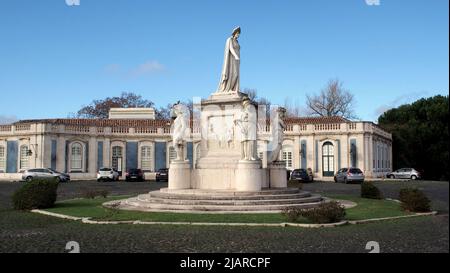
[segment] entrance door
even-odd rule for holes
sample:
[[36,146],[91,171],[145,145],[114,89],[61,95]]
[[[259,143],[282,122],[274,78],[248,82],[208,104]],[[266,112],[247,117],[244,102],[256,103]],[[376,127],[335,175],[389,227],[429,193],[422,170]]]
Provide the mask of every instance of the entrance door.
[[116,146],[112,148],[112,168],[116,169],[119,173],[120,177],[122,174],[123,160],[123,156],[122,147],[118,146]]
[[326,142],[323,144],[322,151],[323,160],[322,162],[323,176],[330,177],[334,176],[334,147],[332,143],[330,142]]

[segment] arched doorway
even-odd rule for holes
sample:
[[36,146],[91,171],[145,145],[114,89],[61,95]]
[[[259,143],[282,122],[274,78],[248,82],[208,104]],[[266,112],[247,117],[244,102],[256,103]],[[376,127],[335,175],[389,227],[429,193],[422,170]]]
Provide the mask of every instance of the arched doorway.
[[334,176],[334,147],[332,143],[330,142],[326,142],[323,144],[322,151],[322,164],[323,176],[330,177],[330,176]]

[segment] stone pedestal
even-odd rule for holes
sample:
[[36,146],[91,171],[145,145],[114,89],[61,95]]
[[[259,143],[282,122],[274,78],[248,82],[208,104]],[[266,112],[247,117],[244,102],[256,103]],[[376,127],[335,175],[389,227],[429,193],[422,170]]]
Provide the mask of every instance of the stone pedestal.
[[174,161],[170,164],[169,173],[169,181],[168,185],[169,189],[190,189],[191,187],[191,170],[189,161]]
[[249,161],[241,160],[238,164],[236,171],[236,178],[235,176],[236,181],[235,183],[236,191],[261,191],[262,187],[262,176],[261,161]]
[[284,161],[274,161],[267,167],[269,167],[270,175],[270,188],[286,188],[287,186],[287,172]]

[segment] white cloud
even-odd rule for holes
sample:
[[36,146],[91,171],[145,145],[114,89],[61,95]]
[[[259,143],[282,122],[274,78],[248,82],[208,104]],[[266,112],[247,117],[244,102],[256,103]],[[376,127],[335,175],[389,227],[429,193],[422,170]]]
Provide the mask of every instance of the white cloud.
[[382,105],[377,108],[376,109],[374,113],[376,117],[377,118],[385,112],[391,109],[399,106],[404,104],[411,103],[411,102],[423,97],[427,95],[428,92],[414,92],[412,93],[404,94],[397,97],[395,99],[388,103]]
[[18,119],[16,116],[12,116],[0,115],[0,125],[10,124],[15,122],[19,120]]
[[104,67],[103,71],[108,74],[122,76],[126,78],[135,78],[143,76],[146,76],[162,72],[166,70],[166,67],[162,64],[155,60],[150,60],[131,68],[126,68],[119,64],[115,63],[109,64]]
[[150,60],[146,62],[137,66],[137,67],[130,70],[129,74],[134,77],[138,77],[146,75],[150,75],[156,73],[162,72],[166,69],[165,66],[154,60]]

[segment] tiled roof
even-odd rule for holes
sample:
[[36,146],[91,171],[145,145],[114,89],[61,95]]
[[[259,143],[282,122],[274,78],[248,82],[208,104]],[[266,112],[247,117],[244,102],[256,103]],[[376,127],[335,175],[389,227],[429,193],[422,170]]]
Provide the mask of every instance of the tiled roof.
[[[82,126],[105,127],[164,127],[169,126],[170,120],[130,119],[36,119],[34,120],[22,120],[15,123],[16,124],[43,123],[59,125],[77,125]],[[286,118],[285,121],[288,124],[316,124],[339,123],[346,123],[351,122],[344,118],[335,116],[333,117],[308,117],[290,118]],[[270,122],[268,120],[268,125]]]
[[44,123],[59,125],[77,125],[82,126],[105,127],[153,127],[151,126],[159,127],[163,127],[168,126],[171,120],[156,120],[144,119],[146,120],[138,119],[38,119],[34,120],[22,120],[15,123],[16,124],[42,123]]

